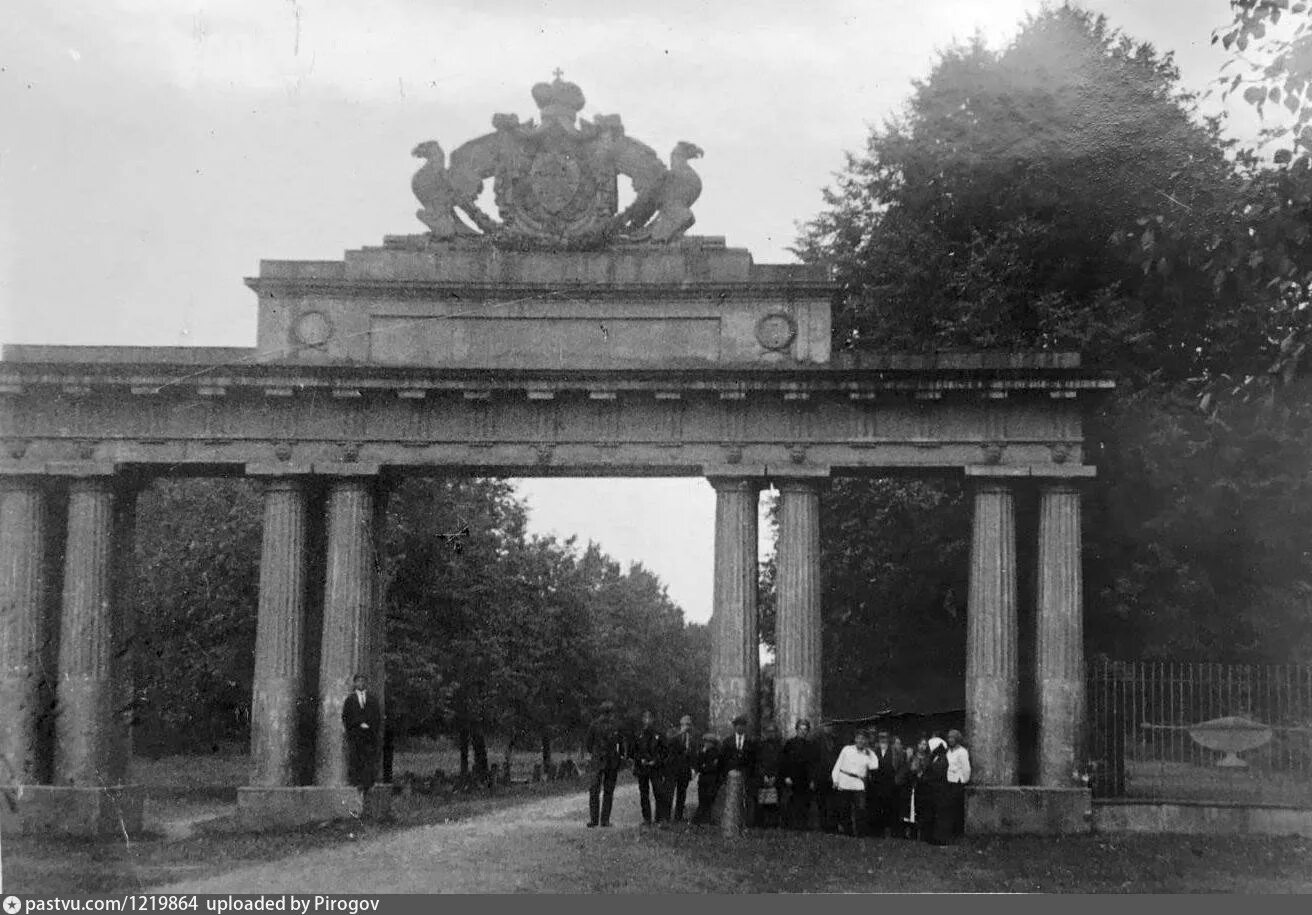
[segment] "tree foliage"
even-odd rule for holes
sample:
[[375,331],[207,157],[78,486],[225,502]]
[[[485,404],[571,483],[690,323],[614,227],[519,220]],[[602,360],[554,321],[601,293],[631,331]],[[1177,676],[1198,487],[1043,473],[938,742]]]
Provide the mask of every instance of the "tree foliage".
[[[871,131],[864,153],[850,156],[817,217],[803,226],[796,250],[805,260],[831,263],[839,283],[834,345],[899,350],[1080,350],[1087,366],[1112,374],[1119,388],[1088,417],[1086,452],[1100,474],[1086,501],[1086,608],[1090,649],[1154,656],[1187,654],[1217,660],[1293,660],[1312,649],[1306,621],[1307,559],[1289,543],[1308,543],[1312,522],[1304,491],[1309,471],[1305,424],[1246,415],[1231,422],[1196,410],[1200,379],[1223,379],[1266,358],[1275,325],[1267,256],[1310,269],[1296,208],[1254,214],[1256,187],[1272,207],[1303,185],[1293,169],[1269,174],[1222,137],[1218,121],[1199,116],[1196,97],[1181,90],[1172,57],[1117,32],[1101,17],[1065,5],[1030,16],[1009,46],[993,51],[978,40],[943,51],[928,78],[917,83],[902,115]],[[832,648],[851,661],[863,710],[879,704],[947,650],[929,647],[906,626],[952,596],[961,601],[969,512],[952,486],[888,481],[844,483],[823,505],[835,523],[822,528],[827,625],[846,627]],[[929,538],[915,549],[944,560],[938,565],[900,554],[905,536]],[[887,523],[901,512],[915,513],[915,528]],[[880,519],[886,528],[842,524],[848,518]]]
[[[624,570],[593,544],[581,550],[573,542],[528,536],[526,510],[507,481],[445,477],[402,481],[389,497],[378,557],[387,630],[386,659],[389,723],[398,735],[495,735],[535,746],[540,739],[574,736],[595,704],[606,697],[635,712],[647,706],[669,717],[707,707],[709,640],[704,626],[688,625],[656,576],[638,564]],[[139,499],[136,574],[131,596],[139,621],[136,676],[142,707],[137,743],[144,749],[191,749],[245,737],[250,708],[261,530],[259,490],[243,480],[164,480],[146,490]]]

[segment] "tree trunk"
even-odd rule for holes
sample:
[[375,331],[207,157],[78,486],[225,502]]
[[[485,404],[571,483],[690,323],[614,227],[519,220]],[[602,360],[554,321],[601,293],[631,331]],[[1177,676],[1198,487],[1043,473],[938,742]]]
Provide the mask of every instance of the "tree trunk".
[[470,753],[471,735],[468,727],[461,727],[459,730],[459,742],[460,776],[467,779],[470,771]]
[[517,736],[517,731],[512,729],[507,741],[503,757],[502,780],[503,784],[509,785],[511,780],[511,765],[512,755]]
[[489,770],[488,754],[485,738],[481,728],[471,728],[471,739],[473,750],[473,770],[476,777],[486,780]]

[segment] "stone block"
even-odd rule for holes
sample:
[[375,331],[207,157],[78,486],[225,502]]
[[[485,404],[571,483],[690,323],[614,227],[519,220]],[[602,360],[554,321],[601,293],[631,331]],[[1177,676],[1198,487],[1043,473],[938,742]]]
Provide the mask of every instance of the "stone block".
[[242,828],[256,831],[285,828],[345,818],[359,818],[382,820],[390,818],[392,790],[390,785],[380,784],[371,789],[362,805],[361,791],[352,787],[296,786],[288,787],[238,787],[238,821]]
[[966,833],[971,834],[1031,835],[1069,835],[1089,833],[1092,829],[1092,797],[1089,789],[1032,787],[1028,786],[990,787],[967,787],[966,806]]
[[145,792],[142,786],[77,787],[40,785],[20,785],[2,789],[3,796],[0,800],[0,831],[12,834],[33,835],[63,835],[87,838],[106,837],[138,837],[142,832]]
[[1188,801],[1108,800],[1099,802],[1093,807],[1094,830],[1101,833],[1154,833],[1200,835],[1233,835],[1244,834],[1312,837],[1312,809],[1253,804]]

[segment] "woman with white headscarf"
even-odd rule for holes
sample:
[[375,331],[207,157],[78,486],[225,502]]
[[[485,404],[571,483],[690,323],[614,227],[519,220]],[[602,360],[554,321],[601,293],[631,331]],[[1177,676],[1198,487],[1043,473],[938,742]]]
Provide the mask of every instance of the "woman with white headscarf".
[[952,836],[952,797],[949,791],[947,781],[948,763],[946,742],[936,735],[929,740],[929,763],[922,775],[920,786],[927,794],[927,821],[921,825],[921,836],[932,845],[948,845]]

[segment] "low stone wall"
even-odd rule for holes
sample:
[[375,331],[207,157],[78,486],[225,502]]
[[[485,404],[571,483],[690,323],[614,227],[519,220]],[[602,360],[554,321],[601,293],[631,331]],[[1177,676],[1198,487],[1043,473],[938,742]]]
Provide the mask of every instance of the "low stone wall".
[[1118,833],[1239,834],[1312,837],[1312,809],[1266,805],[1188,801],[1146,800],[1099,800],[1093,807],[1093,827],[1096,832]]
[[992,787],[972,786],[966,790],[966,833],[972,835],[990,834],[1011,835],[1067,835],[1089,833],[1092,828],[1092,798],[1089,789],[1046,788],[1025,786]]
[[141,786],[115,786],[98,788],[39,785],[23,785],[3,789],[3,795],[0,799],[0,831],[14,834],[37,835],[65,835],[81,837],[138,837],[142,832],[145,791]]
[[299,786],[295,787],[240,787],[237,793],[238,821],[243,828],[252,830],[277,829],[352,817],[360,817],[377,820],[389,818],[391,811],[392,785],[379,783],[373,787],[362,804],[361,791],[352,787]]

